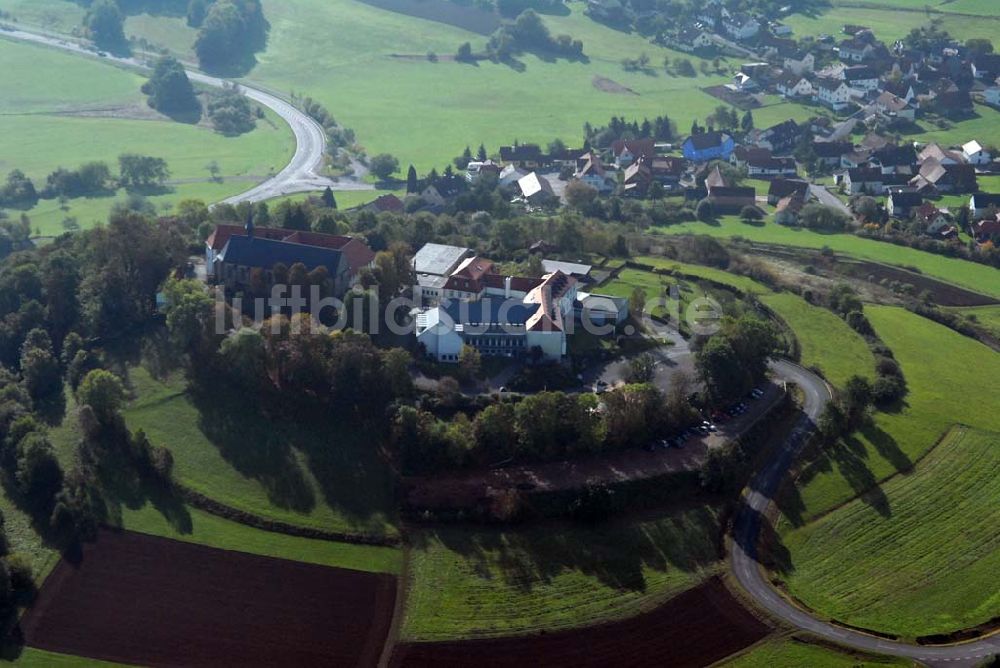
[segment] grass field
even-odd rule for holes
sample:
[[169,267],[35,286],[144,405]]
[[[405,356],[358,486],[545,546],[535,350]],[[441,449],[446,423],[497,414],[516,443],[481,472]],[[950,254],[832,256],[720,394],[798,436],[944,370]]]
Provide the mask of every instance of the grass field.
[[410,640],[439,640],[519,634],[585,625],[633,615],[702,580],[718,563],[719,516],[714,508],[702,506],[653,519],[603,524],[593,529],[580,526],[538,526],[523,530],[459,529],[426,530],[414,536],[403,638]]
[[841,233],[823,233],[802,229],[785,227],[769,222],[761,226],[753,226],[742,223],[736,216],[721,217],[717,224],[694,222],[656,228],[656,232],[664,234],[703,234],[721,238],[742,237],[753,241],[817,249],[828,247],[835,251],[859,258],[882,263],[915,268],[925,274],[991,296],[1000,297],[1000,270],[983,265],[953,258],[949,258],[909,248]]
[[47,668],[51,667],[82,668],[108,668],[127,665],[107,662],[89,658],[57,653],[30,647],[23,647],[13,663],[23,668]]
[[909,662],[890,658],[876,657],[864,654],[850,652],[812,643],[805,639],[791,637],[763,641],[745,653],[731,660],[724,661],[716,665],[728,668],[816,668],[870,668],[880,666],[911,666]]
[[717,268],[686,263],[662,257],[644,256],[635,258],[636,262],[658,268],[707,279],[727,285],[749,294],[765,294],[771,292],[770,288],[742,275],[734,274]]
[[264,517],[297,525],[322,529],[383,534],[397,532],[388,517],[391,504],[389,474],[382,468],[369,442],[360,434],[332,431],[323,434],[246,415],[235,403],[240,398],[218,396],[206,401],[195,400],[186,390],[183,379],[155,380],[143,368],[135,368],[130,375],[137,397],[124,413],[130,429],[144,429],[152,442],[170,448],[175,458],[175,478],[194,490],[233,507]]
[[[148,198],[160,211],[183,199],[195,198],[215,201],[247,189],[283,167],[295,147],[291,131],[278,117],[268,112],[254,132],[235,138],[221,136],[207,127],[174,122],[149,110],[139,90],[144,77],[100,62],[33,45],[22,44],[0,39],[0,89],[7,91],[0,101],[0,177],[16,167],[32,178],[39,189],[44,186],[46,175],[58,167],[74,168],[90,160],[106,161],[115,173],[119,154],[133,152],[165,158],[171,171],[170,192]],[[28,213],[37,234],[48,235],[64,232],[63,221],[72,216],[82,228],[105,219],[113,203],[125,198],[124,190],[107,197],[71,199],[64,211],[56,200],[43,200]],[[224,181],[212,182],[206,165],[216,161]]]
[[817,367],[831,384],[842,388],[850,376],[857,375],[874,378],[874,359],[865,341],[840,318],[827,309],[809,304],[800,297],[791,293],[761,295],[761,301],[777,313],[793,331],[801,347],[801,364],[808,367]]
[[[932,447],[956,422],[991,431],[1000,431],[1000,413],[982,409],[968,398],[983,388],[992,387],[1000,371],[1000,356],[984,345],[900,308],[868,305],[865,310],[870,321],[902,367],[910,390],[899,412],[877,413],[872,427],[867,427],[847,442],[828,449],[825,456],[808,470],[799,484],[781,503],[785,514],[784,527],[802,523],[872,488],[878,481],[909,467]],[[869,496],[870,504],[884,506],[881,494],[876,491]]]
[[789,590],[813,609],[849,624],[910,637],[974,627],[1000,614],[1000,593],[996,589],[996,575],[1000,570],[1000,534],[995,530],[1000,523],[1000,434],[958,427],[908,474],[897,476],[881,486],[886,509],[877,508],[858,499],[812,523],[784,535],[784,544],[793,555],[793,570],[786,580]]
[[[946,3],[934,2],[927,3],[920,0],[846,0],[833,4],[840,5],[815,16],[793,15],[784,20],[793,30],[796,37],[825,33],[840,37],[843,25],[848,24],[862,25],[871,28],[877,37],[888,42],[903,38],[913,29],[929,23],[933,19],[939,20],[942,28],[963,41],[972,38],[984,38],[996,41],[997,29],[1000,24],[1000,9],[990,0],[958,0]],[[928,14],[924,9],[929,5],[935,10]]]

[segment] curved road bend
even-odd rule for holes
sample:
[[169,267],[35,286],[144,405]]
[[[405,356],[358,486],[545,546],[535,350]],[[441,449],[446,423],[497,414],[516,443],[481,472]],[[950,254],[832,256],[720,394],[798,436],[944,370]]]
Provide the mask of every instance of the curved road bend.
[[798,384],[805,393],[804,413],[776,457],[763,469],[757,473],[744,493],[744,506],[734,522],[730,564],[735,577],[756,602],[776,618],[788,624],[839,644],[870,652],[892,655],[918,661],[933,666],[973,666],[987,657],[1000,652],[1000,636],[993,636],[971,642],[938,647],[913,645],[876,637],[824,622],[790,603],[774,589],[758,563],[756,551],[761,527],[773,497],[827,402],[832,398],[824,381],[802,367],[786,361],[776,361],[771,365],[777,376],[788,382]]
[[[258,201],[287,194],[316,190],[330,186],[342,190],[371,190],[375,188],[354,178],[344,178],[335,182],[316,173],[322,164],[326,145],[325,131],[316,121],[289,103],[265,91],[240,83],[241,88],[249,98],[277,113],[292,129],[296,143],[296,150],[290,162],[276,175],[244,192],[225,199],[224,203],[233,204],[244,201]],[[140,59],[118,57],[111,55],[100,57],[91,50],[75,42],[25,31],[2,29],[0,37],[43,45],[147,71],[148,67]],[[187,73],[191,80],[205,85],[221,88],[228,81],[188,69]]]

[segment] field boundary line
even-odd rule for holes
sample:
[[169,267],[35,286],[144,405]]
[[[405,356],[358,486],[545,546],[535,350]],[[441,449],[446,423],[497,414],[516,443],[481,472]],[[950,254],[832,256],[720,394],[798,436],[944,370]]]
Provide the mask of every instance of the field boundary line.
[[402,538],[398,536],[379,535],[359,533],[340,532],[295,525],[277,520],[265,518],[246,511],[237,509],[205,495],[175,481],[174,487],[184,501],[198,509],[221,518],[266,531],[299,537],[361,545],[388,547],[398,547],[402,542]]
[[406,604],[410,586],[410,547],[403,546],[403,556],[399,574],[396,577],[396,593],[393,613],[378,663],[376,668],[388,668],[396,647],[400,640],[400,634],[406,611]]

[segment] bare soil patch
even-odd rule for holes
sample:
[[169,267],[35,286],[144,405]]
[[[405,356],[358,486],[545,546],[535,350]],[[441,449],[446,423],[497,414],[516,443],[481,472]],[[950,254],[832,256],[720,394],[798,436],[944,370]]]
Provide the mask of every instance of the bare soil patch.
[[639,95],[636,91],[613,80],[602,76],[595,75],[592,80],[592,85],[599,90],[612,94]]
[[46,581],[34,605],[21,620],[26,645],[52,651],[136,665],[237,666],[315,665],[376,666],[391,621],[396,589],[393,576],[332,568],[217,549],[135,533],[102,530],[96,543],[85,545],[78,563],[63,559]]
[[890,281],[897,281],[903,284],[913,284],[917,295],[926,290],[931,294],[935,303],[942,306],[981,306],[997,304],[996,300],[990,297],[913,272],[866,261],[847,262],[840,260],[840,266],[845,267],[853,275],[859,277],[874,277],[876,282],[886,279]]
[[439,643],[403,643],[396,646],[390,665],[397,668],[435,667],[441,668],[473,666],[520,668],[524,666],[568,667],[605,666],[670,666],[674,668],[707,666],[755,643],[768,634],[770,629],[741,605],[716,577],[672,599],[654,611],[614,623],[536,636]]

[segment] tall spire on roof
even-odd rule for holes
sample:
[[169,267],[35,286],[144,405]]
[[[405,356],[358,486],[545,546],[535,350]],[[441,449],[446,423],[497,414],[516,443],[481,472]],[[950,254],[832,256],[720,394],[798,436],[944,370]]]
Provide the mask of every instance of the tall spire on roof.
[[254,232],[253,213],[252,208],[248,212],[245,227],[246,236],[251,239],[254,237]]

